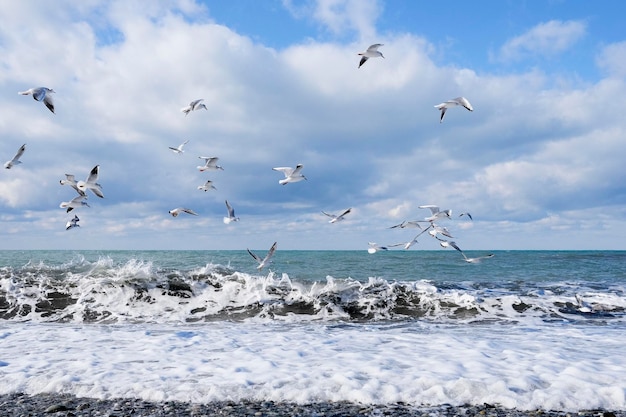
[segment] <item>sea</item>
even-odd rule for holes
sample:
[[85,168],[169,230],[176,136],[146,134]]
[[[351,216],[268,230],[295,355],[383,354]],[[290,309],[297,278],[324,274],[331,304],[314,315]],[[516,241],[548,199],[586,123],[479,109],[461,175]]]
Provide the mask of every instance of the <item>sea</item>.
[[[321,251],[291,251],[278,248],[269,267],[258,272],[255,260],[245,251],[0,251],[0,393],[61,393],[94,398],[138,398],[151,401],[181,401],[200,403],[215,401],[351,402],[367,404],[410,404],[422,406],[490,404],[523,410],[626,410],[626,251],[493,251],[494,257],[470,264],[455,250]],[[482,251],[466,251],[467,256],[484,256]]]

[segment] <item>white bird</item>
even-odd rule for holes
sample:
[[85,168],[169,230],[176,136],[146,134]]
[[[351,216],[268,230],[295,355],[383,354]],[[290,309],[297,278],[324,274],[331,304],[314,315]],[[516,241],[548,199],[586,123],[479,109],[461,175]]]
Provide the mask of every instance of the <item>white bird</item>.
[[10,160],[8,161],[4,164],[4,168],[9,169],[10,169],[15,165],[21,164],[22,163],[20,159],[24,152],[26,148],[26,144],[23,144],[18,150],[14,157]]
[[404,221],[401,223],[390,227],[390,229],[397,228],[417,228],[421,229],[422,228],[419,223],[424,221],[420,221],[414,220],[416,221]]
[[185,113],[185,115],[187,115],[192,111],[198,110],[203,108],[208,111],[206,105],[202,103],[203,99],[198,99],[193,101],[192,101],[189,105],[181,109],[181,112]]
[[197,216],[198,214],[193,211],[193,210],[186,208],[179,207],[171,210],[169,212],[173,217],[177,217],[179,214],[183,212],[188,214]]
[[473,221],[473,219],[470,213],[469,212],[466,212],[462,213],[458,216],[461,217],[465,215],[471,220]]
[[85,192],[79,189],[77,185],[77,182],[74,175],[70,174],[65,174],[66,178],[65,180],[61,180],[59,181],[61,185],[69,185],[74,189],[76,190],[79,195],[85,195]]
[[351,208],[348,208],[343,212],[339,215],[332,214],[322,211],[323,214],[331,218],[331,220],[329,220],[329,223],[335,223],[344,220],[346,215],[351,212]]
[[274,242],[274,243],[269,250],[265,257],[262,259],[257,255],[253,253],[250,249],[247,249],[248,253],[260,264],[256,267],[260,272],[264,267],[270,263],[270,259],[273,255],[276,249],[277,243],[278,242]]
[[80,220],[75,214],[74,218],[69,220],[66,224],[66,230],[68,230],[75,227],[80,227],[80,225],[78,223],[79,219]]
[[443,218],[450,218],[452,212],[449,209],[445,210],[440,210],[439,206],[433,205],[422,205],[417,207],[423,209],[427,208],[430,209],[431,213],[430,217],[425,218],[425,221],[432,222],[438,219]]
[[184,153],[183,147],[190,141],[188,140],[185,141],[177,147],[169,147],[169,149],[173,151],[175,153],[180,154]]
[[36,101],[42,101],[51,112],[55,113],[54,109],[54,105],[50,94],[55,92],[54,90],[46,87],[38,87],[36,88],[31,88],[25,91],[19,92],[17,94],[26,95],[32,95]]
[[369,58],[380,57],[384,58],[383,54],[379,51],[378,50],[379,47],[383,46],[383,44],[374,44],[370,46],[369,46],[365,52],[361,52],[357,54],[361,56],[363,56],[362,57],[359,64],[359,69]]
[[388,248],[384,246],[380,246],[373,242],[368,242],[368,245],[369,247],[367,251],[371,254],[375,253],[379,251],[384,251],[388,250]]
[[433,106],[441,111],[440,120],[440,124],[443,120],[447,109],[452,107],[461,106],[465,107],[468,111],[473,111],[473,108],[469,102],[465,97],[458,97]]
[[279,180],[279,184],[285,185],[288,183],[297,182],[308,179],[303,175],[301,173],[303,166],[302,164],[298,164],[295,169],[291,167],[276,167],[271,169],[281,172],[285,175],[285,179]]
[[90,207],[88,203],[83,200],[88,199],[86,195],[79,195],[73,199],[68,202],[63,202],[60,204],[60,208],[66,208],[66,212],[68,213],[74,209],[77,208],[84,207],[82,206]]
[[101,188],[101,185],[97,183],[99,175],[99,165],[96,165],[90,172],[88,178],[84,181],[78,181],[77,184],[78,189],[85,193],[87,189],[91,190],[95,195],[101,198],[104,198]]
[[418,242],[417,238],[423,233],[420,233],[411,240],[407,242],[405,242],[389,245],[389,247],[392,247],[403,246],[405,250],[411,249],[409,248],[412,246],[418,243]]
[[440,246],[444,248],[452,247],[453,248],[462,253],[465,258],[465,256],[463,252],[457,244],[453,241],[449,241],[436,237],[440,242]]
[[197,166],[197,169],[202,172],[204,171],[211,170],[223,170],[223,167],[217,165],[218,157],[208,157],[200,156],[199,159],[201,159],[205,160],[205,165],[201,166]]
[[447,228],[439,226],[431,222],[431,226],[429,231],[427,232],[433,237],[437,237],[438,233],[449,238],[453,238],[453,237]]
[[199,191],[200,190],[205,191],[205,192],[211,190],[211,189],[215,190],[216,188],[212,185],[214,181],[208,180],[202,185],[197,187]]
[[463,252],[461,252],[463,256],[465,261],[468,263],[478,263],[484,259],[490,258],[495,256],[494,254],[490,254],[483,256],[471,258],[467,257]]
[[232,222],[239,221],[239,217],[236,217],[235,214],[233,207],[231,206],[227,200],[225,200],[225,203],[227,208],[227,212],[228,216],[223,218],[223,223],[228,224]]

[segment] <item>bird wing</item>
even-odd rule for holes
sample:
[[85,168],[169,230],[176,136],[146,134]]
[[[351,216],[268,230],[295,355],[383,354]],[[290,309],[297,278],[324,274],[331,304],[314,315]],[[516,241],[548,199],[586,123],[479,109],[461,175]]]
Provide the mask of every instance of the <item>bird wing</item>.
[[281,172],[287,177],[291,176],[294,172],[294,169],[291,167],[276,167],[271,169]]
[[343,213],[342,213],[337,217],[340,218],[341,218],[345,216],[346,215],[351,212],[351,208],[346,209]]
[[253,252],[248,249],[247,248],[248,253],[260,264],[262,261],[262,259],[257,255],[253,253]]
[[438,213],[440,209],[439,208],[438,206],[434,205],[422,205],[417,207],[422,209],[426,208],[430,209],[431,213],[432,214],[434,215]]
[[267,254],[263,260],[263,262],[267,262],[273,255],[275,251],[277,246],[277,242],[274,242]]
[[359,64],[359,69],[368,59],[368,57],[363,56],[360,61]]
[[323,211],[321,211],[322,213],[323,214],[327,216],[332,218],[336,218],[337,216],[333,214],[328,213]]
[[303,166],[302,164],[298,164],[291,174],[292,175],[299,175],[301,170],[302,170]]
[[86,182],[91,183],[96,183],[97,179],[98,181],[99,171],[99,165],[97,165],[91,170]]
[[189,107],[192,109],[201,102],[204,100],[202,99],[198,99],[196,100],[192,100],[194,101],[190,102]]
[[[235,217],[234,210],[227,200],[225,200],[225,202],[229,216],[230,217]],[[207,184],[209,182],[208,180]]]
[[54,102],[53,104],[52,96],[48,94],[45,94],[43,101],[46,107],[53,113],[55,113]]
[[20,159],[24,152],[26,148],[26,146],[24,143],[18,150],[14,157],[13,156],[12,162],[15,162]]
[[377,51],[377,49],[381,46],[383,46],[383,44],[381,44],[377,43],[372,45],[367,48],[367,51],[371,52],[373,51]]
[[190,209],[186,208],[182,208],[181,210],[189,214],[194,215],[198,215],[197,213]]

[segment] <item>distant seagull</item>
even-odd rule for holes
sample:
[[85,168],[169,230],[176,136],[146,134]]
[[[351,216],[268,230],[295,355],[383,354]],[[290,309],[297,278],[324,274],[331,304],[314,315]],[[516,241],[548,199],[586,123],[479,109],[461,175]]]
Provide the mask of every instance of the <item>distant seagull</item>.
[[63,202],[60,204],[60,208],[66,208],[66,212],[68,213],[74,209],[77,208],[84,207],[82,206],[90,207],[88,203],[83,200],[88,199],[86,195],[80,195],[68,202]]
[[392,247],[403,246],[405,250],[411,249],[409,248],[418,243],[417,237],[418,238],[421,233],[420,233],[411,240],[407,242],[405,242],[389,245],[389,247]]
[[266,256],[262,259],[257,255],[253,253],[250,249],[247,249],[248,253],[260,264],[256,267],[260,272],[264,267],[270,263],[270,259],[273,255],[276,249],[277,243],[278,242],[274,242],[274,243],[269,250]]
[[390,229],[399,228],[417,228],[421,229],[422,228],[419,223],[425,221],[403,221],[402,223],[389,227]]
[[217,165],[218,157],[208,157],[200,156],[199,159],[201,159],[205,160],[205,165],[201,166],[197,166],[197,169],[202,172],[204,171],[211,170],[223,170],[223,167]]
[[470,213],[469,212],[466,212],[462,213],[458,216],[461,217],[465,215],[471,220],[473,221],[473,219]]
[[388,248],[384,246],[380,246],[373,242],[368,242],[368,245],[369,247],[367,251],[371,254],[375,253],[379,251],[386,251],[389,249]]
[[190,141],[188,140],[185,141],[177,147],[169,147],[169,149],[173,151],[175,153],[180,154],[184,153],[183,147]]
[[346,215],[351,212],[351,208],[348,208],[343,212],[339,215],[332,214],[322,211],[323,214],[331,218],[331,220],[329,220],[329,223],[335,223],[344,220]]
[[465,262],[470,263],[478,263],[484,259],[487,259],[495,256],[494,254],[490,254],[483,256],[471,258],[466,256],[463,252],[461,252],[464,258]]
[[370,46],[369,46],[365,52],[358,53],[358,55],[362,56],[362,57],[359,64],[359,69],[369,58],[380,57],[384,58],[383,54],[379,51],[378,50],[379,47],[383,46],[383,44],[374,44]]
[[466,257],[465,256],[463,252],[457,244],[453,241],[448,241],[443,239],[437,238],[440,242],[440,246],[444,248],[452,247],[453,248],[462,253],[464,257]]
[[70,174],[65,174],[66,178],[65,180],[61,180],[59,181],[61,185],[69,185],[74,189],[76,190],[79,195],[85,195],[85,192],[78,188],[77,183],[77,182],[74,175]]
[[197,187],[198,189],[206,192],[212,189],[212,190],[216,190],[216,189],[213,185],[213,181],[209,180],[208,180],[202,185]]
[[439,206],[433,205],[420,205],[422,206],[418,206],[418,208],[423,209],[427,208],[431,210],[431,216],[426,218],[425,217],[425,221],[432,222],[438,219],[441,219],[450,218],[452,212],[449,209],[445,210],[440,210]]
[[233,222],[239,221],[239,217],[236,217],[235,214],[233,207],[231,206],[227,200],[225,200],[225,202],[227,209],[227,217],[223,217],[223,222],[226,224]]
[[443,120],[447,109],[452,107],[461,106],[465,107],[468,111],[473,111],[473,108],[469,102],[465,97],[458,97],[433,106],[441,111],[440,120],[440,124]]
[[101,185],[97,183],[99,175],[99,165],[96,165],[91,171],[88,177],[85,181],[78,181],[77,184],[78,189],[85,193],[87,189],[91,190],[95,195],[101,198],[104,198],[101,188]]
[[186,208],[179,207],[171,210],[169,212],[173,217],[177,217],[179,214],[183,212],[188,214],[197,216],[198,214],[193,211],[193,210]]
[[185,115],[188,115],[191,111],[195,111],[203,108],[208,111],[206,105],[202,103],[203,99],[199,99],[193,101],[187,106],[181,109],[181,112],[185,113]]
[[295,169],[290,167],[276,167],[271,169],[281,172],[285,175],[285,179],[279,180],[279,184],[284,185],[288,183],[298,182],[307,179],[303,174],[302,176],[301,171],[303,166],[302,164],[298,164]]
[[77,227],[81,227],[80,226],[78,223],[79,219],[80,220],[75,214],[74,218],[69,220],[66,224],[66,230]]
[[35,88],[31,88],[27,90],[22,92],[18,92],[18,94],[25,95],[32,95],[36,101],[42,101],[51,112],[55,113],[54,109],[54,105],[50,93],[55,93],[55,90],[45,87],[39,87]]
[[18,150],[14,157],[10,160],[5,163],[4,166],[6,169],[10,169],[15,165],[17,165],[23,163],[19,160],[23,154],[26,148],[26,144],[23,144]]

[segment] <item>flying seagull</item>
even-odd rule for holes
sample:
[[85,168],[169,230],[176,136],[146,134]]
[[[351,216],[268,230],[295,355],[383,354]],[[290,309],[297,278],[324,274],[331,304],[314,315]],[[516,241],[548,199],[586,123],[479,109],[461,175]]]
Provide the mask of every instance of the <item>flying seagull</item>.
[[239,221],[239,217],[236,217],[235,214],[233,207],[231,206],[227,200],[225,200],[225,202],[227,209],[228,217],[223,217],[223,221],[226,225],[232,222]]
[[384,251],[388,250],[388,248],[384,246],[380,246],[377,244],[373,242],[368,242],[368,253],[372,254],[382,250]]
[[88,203],[83,200],[88,199],[86,195],[80,195],[68,202],[64,202],[60,203],[60,208],[66,208],[66,212],[68,213],[74,209],[77,208],[84,207],[82,206],[90,207]]
[[169,212],[173,217],[177,217],[179,214],[183,212],[188,214],[197,216],[198,214],[192,210],[191,209],[179,207],[171,210]]
[[5,163],[4,166],[6,169],[10,169],[15,165],[17,165],[23,163],[19,160],[23,154],[26,148],[26,144],[23,144],[18,150],[14,157],[10,160]]
[[298,164],[295,169],[290,167],[276,167],[271,169],[281,172],[285,175],[285,179],[279,180],[279,184],[284,185],[294,182],[297,182],[308,179],[303,175],[301,173],[303,166],[302,164]]
[[329,223],[335,223],[344,220],[346,215],[351,212],[351,208],[348,208],[340,214],[338,215],[327,213],[323,211],[321,212],[325,215],[331,218],[331,220],[329,220]]
[[438,219],[443,218],[450,218],[452,212],[449,209],[445,210],[440,210],[439,206],[433,205],[420,205],[422,206],[418,206],[418,208],[423,209],[428,208],[431,212],[431,216],[426,218],[425,217],[425,221],[432,222]]
[[469,212],[466,212],[462,213],[458,216],[461,217],[465,215],[471,220],[473,220],[473,219],[470,213]]
[[454,241],[450,241],[438,238],[439,237],[435,237],[440,241],[440,246],[444,248],[452,247],[461,253],[462,253],[465,258],[465,256],[463,252],[460,248]]
[[470,263],[478,263],[484,259],[490,258],[495,256],[494,254],[490,254],[483,256],[471,258],[466,256],[463,252],[461,252],[464,258],[465,262]]
[[383,54],[379,51],[378,50],[379,47],[383,46],[383,44],[374,44],[370,46],[369,46],[365,52],[361,52],[357,54],[361,56],[363,56],[362,57],[359,64],[359,69],[369,58],[380,57],[384,58]]
[[473,111],[473,108],[469,102],[465,97],[458,97],[433,106],[441,111],[440,120],[440,124],[443,120],[447,109],[452,107],[461,106],[465,107],[468,111]]
[[424,221],[420,221],[414,220],[416,221],[403,221],[402,223],[389,227],[390,229],[399,228],[417,228],[421,229],[422,228],[419,223]]
[[203,99],[198,99],[193,101],[192,101],[189,105],[181,109],[181,112],[185,113],[185,115],[187,115],[192,111],[198,110],[203,108],[208,111],[206,105],[202,103]]
[[173,151],[175,153],[180,154],[184,153],[183,147],[190,141],[188,140],[185,141],[177,147],[169,147],[169,149]]
[[417,238],[423,233],[420,233],[411,240],[407,242],[405,242],[389,245],[389,247],[392,247],[403,246],[405,250],[411,249],[409,248],[412,246],[418,243],[418,242]]
[[77,227],[81,227],[80,226],[78,223],[79,219],[80,220],[75,214],[74,218],[69,220],[66,224],[66,230]]
[[217,165],[218,157],[208,157],[200,156],[199,159],[201,159],[205,160],[205,165],[201,166],[197,166],[197,169],[202,172],[204,171],[211,170],[223,170],[223,167]]
[[214,181],[208,180],[202,185],[197,187],[199,191],[200,190],[205,191],[205,192],[211,190],[211,189],[215,190],[216,188],[212,185]]
[[257,269],[260,271],[261,270],[267,265],[270,263],[270,259],[273,255],[276,249],[277,243],[278,242],[274,242],[274,243],[269,250],[265,257],[262,259],[257,255],[253,253],[250,249],[247,249],[248,252],[258,263]]
[[91,171],[88,177],[85,181],[78,181],[77,184],[78,189],[85,193],[87,189],[91,190],[95,195],[101,198],[104,198],[101,188],[101,185],[97,183],[99,175],[99,165],[96,165]]
[[70,174],[65,174],[66,178],[64,181],[63,179],[59,181],[61,185],[69,185],[74,189],[76,190],[79,195],[85,195],[85,192],[78,188],[77,182],[74,175]]
[[38,87],[36,88],[31,88],[25,91],[19,92],[17,94],[26,95],[32,95],[36,101],[42,101],[51,112],[55,113],[54,109],[54,105],[50,94],[55,92],[54,90],[46,87]]

